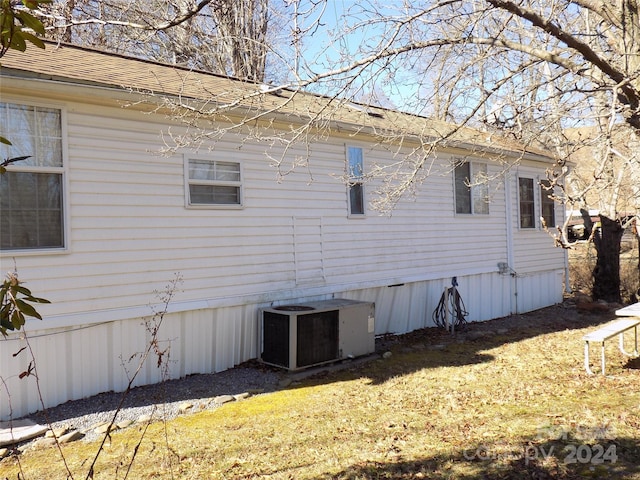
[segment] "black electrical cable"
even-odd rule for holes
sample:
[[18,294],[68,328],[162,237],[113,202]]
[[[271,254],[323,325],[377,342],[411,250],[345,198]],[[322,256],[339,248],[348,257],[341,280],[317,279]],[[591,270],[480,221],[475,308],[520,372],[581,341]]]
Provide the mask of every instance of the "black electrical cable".
[[[437,306],[433,312],[432,317],[434,324],[439,327],[447,328],[447,310],[449,313],[449,321],[454,327],[458,329],[467,323],[466,320],[468,313],[461,297],[455,286],[455,285],[449,288],[442,295]],[[448,306],[446,300],[447,295],[449,299]]]

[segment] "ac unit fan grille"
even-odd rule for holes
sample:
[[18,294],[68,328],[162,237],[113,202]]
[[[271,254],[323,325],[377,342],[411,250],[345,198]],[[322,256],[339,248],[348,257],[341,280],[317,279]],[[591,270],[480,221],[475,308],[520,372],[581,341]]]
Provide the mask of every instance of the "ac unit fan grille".
[[266,362],[288,368],[290,367],[289,350],[289,316],[287,315],[270,312],[264,312],[263,317],[263,348],[262,359]]
[[264,362],[290,369],[298,369],[339,359],[339,310],[329,310],[327,311],[319,311],[302,314],[297,311],[288,314],[269,311],[263,311],[263,349],[261,358]]
[[297,316],[297,367],[303,367],[334,360],[338,358],[339,310],[301,315]]

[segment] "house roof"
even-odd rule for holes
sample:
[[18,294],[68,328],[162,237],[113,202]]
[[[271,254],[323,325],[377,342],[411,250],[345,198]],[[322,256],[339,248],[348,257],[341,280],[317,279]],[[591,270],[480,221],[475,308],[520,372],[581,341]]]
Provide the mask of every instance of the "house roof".
[[343,130],[368,133],[387,140],[412,138],[424,142],[438,141],[440,145],[455,148],[473,149],[476,154],[493,154],[497,152],[550,162],[554,159],[546,152],[505,138],[495,134],[398,111],[349,102],[339,99],[288,89],[280,89],[210,73],[77,46],[46,42],[46,50],[30,47],[24,52],[9,50],[1,60],[0,75],[33,78],[82,85],[89,85],[138,93],[168,96],[218,109],[228,114],[246,115],[250,113],[282,118],[291,123],[302,123],[312,119],[324,125],[338,126]]

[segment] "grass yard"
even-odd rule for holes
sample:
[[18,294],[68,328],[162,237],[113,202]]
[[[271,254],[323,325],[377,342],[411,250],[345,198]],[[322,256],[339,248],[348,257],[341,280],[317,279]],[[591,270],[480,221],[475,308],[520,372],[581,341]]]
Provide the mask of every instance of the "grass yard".
[[[609,478],[640,479],[640,360],[628,361],[618,353],[615,342],[609,342],[608,376],[589,376],[584,372],[582,335],[616,317],[612,314],[581,314],[567,303],[540,311],[474,325],[453,337],[435,328],[383,340],[384,349],[393,352],[391,358],[379,358],[365,364],[312,377],[275,393],[260,395],[213,410],[183,416],[173,421],[150,424],[127,478],[140,479],[254,479],[382,479],[386,478],[475,479]],[[52,448],[20,455],[0,461],[0,477],[17,478],[21,466],[25,479],[53,479],[67,476],[58,451]],[[139,427],[113,433],[99,461],[93,479],[123,479],[142,432]],[[63,446],[64,456],[74,478],[84,478],[98,445],[80,441]],[[599,352],[594,349],[591,361],[598,367]]]

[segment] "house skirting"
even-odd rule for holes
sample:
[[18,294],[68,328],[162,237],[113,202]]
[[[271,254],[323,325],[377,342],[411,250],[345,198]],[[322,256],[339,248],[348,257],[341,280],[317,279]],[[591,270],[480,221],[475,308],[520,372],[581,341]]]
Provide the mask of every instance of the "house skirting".
[[[122,391],[126,389],[130,376],[138,369],[144,353],[151,341],[154,328],[161,322],[156,335],[158,349],[164,353],[164,368],[158,368],[156,352],[150,352],[132,385],[139,386],[182,377],[191,374],[219,372],[259,356],[259,311],[268,304],[251,304],[210,308],[200,308],[154,316],[129,318],[65,327],[28,329],[26,339],[14,334],[0,343],[0,420],[20,417],[47,407],[109,391]],[[525,275],[501,274],[494,272],[457,277],[458,288],[468,312],[467,321],[481,321],[542,308],[562,301],[564,273],[561,269]],[[313,298],[283,298],[278,304],[297,303],[334,297],[375,303],[375,334],[394,333],[398,334],[433,326],[432,315],[445,288],[451,285],[451,278],[447,278],[341,291]],[[20,378],[20,374],[30,370],[38,376],[30,375]],[[47,319],[30,325],[47,326]],[[91,318],[92,312],[86,312],[86,318]]]

